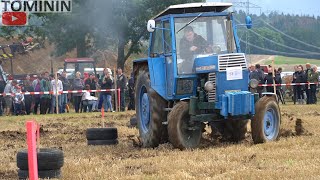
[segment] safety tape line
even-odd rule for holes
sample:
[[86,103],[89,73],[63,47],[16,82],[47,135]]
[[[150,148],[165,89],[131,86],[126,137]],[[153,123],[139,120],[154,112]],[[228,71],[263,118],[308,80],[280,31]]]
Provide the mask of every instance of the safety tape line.
[[[275,84],[275,86],[293,86],[308,85],[315,85],[320,84],[320,83],[289,83],[285,84]],[[267,87],[274,86],[274,84],[259,84],[260,87]]]
[[[77,93],[94,92],[113,92],[118,90],[119,91],[121,90],[119,89],[103,89],[101,90],[76,90],[62,91],[58,91],[58,94],[73,94]],[[13,93],[0,93],[0,96],[11,96],[9,95],[14,96],[19,94],[28,95],[46,95],[53,94],[53,95],[57,93],[53,91],[49,91],[47,92],[29,92]]]

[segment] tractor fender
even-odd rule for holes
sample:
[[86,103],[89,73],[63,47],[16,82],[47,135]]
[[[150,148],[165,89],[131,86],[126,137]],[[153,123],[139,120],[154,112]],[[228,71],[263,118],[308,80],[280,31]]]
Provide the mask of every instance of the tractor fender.
[[276,94],[275,93],[267,92],[263,92],[262,94],[262,98],[264,96],[273,97],[278,103],[278,99]]
[[185,102],[189,102],[190,100],[190,98],[183,98],[181,99],[180,100],[180,101]]

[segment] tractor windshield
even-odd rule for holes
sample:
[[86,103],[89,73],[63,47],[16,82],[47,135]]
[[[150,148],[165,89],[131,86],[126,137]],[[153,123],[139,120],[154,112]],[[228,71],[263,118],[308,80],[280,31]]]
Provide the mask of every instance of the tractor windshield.
[[[216,16],[212,17],[200,17],[185,27],[186,24],[194,19],[194,17],[178,18],[175,19],[175,28],[177,56],[178,70],[178,74],[193,74],[194,72],[193,64],[195,58],[198,56],[217,54],[221,54],[235,52],[235,44],[232,29],[231,22],[224,16]],[[183,26],[183,30],[179,31]]]

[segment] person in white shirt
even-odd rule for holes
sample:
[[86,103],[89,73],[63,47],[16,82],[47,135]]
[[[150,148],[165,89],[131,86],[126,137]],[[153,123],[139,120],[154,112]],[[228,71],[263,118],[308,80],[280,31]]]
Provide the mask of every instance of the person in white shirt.
[[[56,113],[56,96],[58,96],[58,109],[60,110],[62,105],[61,92],[62,90],[63,92],[63,85],[61,80],[57,79],[57,86],[56,84],[56,80],[54,79],[52,80],[51,81],[51,88],[53,92],[51,100],[51,113]],[[58,76],[59,78],[59,73]]]
[[9,81],[5,87],[4,92],[5,94],[6,92],[6,96],[4,97],[5,101],[5,112],[6,116],[9,116],[11,114],[12,110],[13,100],[14,96],[11,94],[9,93],[16,93],[16,88],[14,87],[18,84],[16,80],[12,80],[14,81]]
[[85,87],[85,91],[86,89],[87,91],[83,93],[82,98],[82,104],[83,112],[87,112],[87,108],[89,111],[89,112],[93,112],[91,111],[97,112],[98,110],[97,111],[98,102],[98,98],[93,96],[91,96],[90,92],[87,92],[90,90],[90,86],[88,83]]
[[[22,115],[22,108],[24,104],[24,95],[22,94],[16,94],[14,98],[14,115],[19,116],[17,115]],[[21,93],[21,87],[17,86],[16,89],[16,93]]]

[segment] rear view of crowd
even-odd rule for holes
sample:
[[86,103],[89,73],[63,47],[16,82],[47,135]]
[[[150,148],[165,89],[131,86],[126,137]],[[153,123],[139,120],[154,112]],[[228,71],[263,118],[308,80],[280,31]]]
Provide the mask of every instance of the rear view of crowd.
[[[292,85],[293,89],[293,99],[294,103],[302,104],[306,103],[307,104],[317,104],[317,99],[316,94],[319,81],[319,73],[317,70],[317,66],[312,66],[307,62],[305,71],[302,65],[296,66],[294,68],[294,72],[292,76],[292,83],[310,83],[312,84],[303,85],[295,84],[297,85]],[[281,78],[282,68],[275,69],[273,73],[271,65],[268,68],[268,73],[265,73],[261,68],[259,64],[254,65],[256,66],[250,66],[250,79],[254,79],[258,80],[259,84],[281,84],[283,83]],[[282,97],[284,93],[282,86],[276,86],[276,93],[278,97]],[[265,91],[274,93],[274,86],[266,86]],[[257,87],[257,91],[260,95],[264,91],[263,87]]]
[[[110,89],[115,89],[115,81],[112,72],[109,68],[105,68],[104,73],[100,78],[95,76],[95,74],[91,74],[87,77],[81,78],[81,72],[76,72],[74,79],[67,79],[67,73],[57,74],[57,80],[54,75],[50,75],[47,71],[39,75],[32,81],[29,75],[27,75],[24,81],[19,83],[15,80],[11,80],[6,85],[5,82],[0,80],[0,93],[6,93],[6,96],[0,96],[0,114],[8,116],[13,114],[14,115],[45,114],[62,113],[70,112],[69,102],[72,102],[74,109],[76,113],[85,112],[99,111],[103,108],[105,112],[114,112],[115,94],[115,90],[111,91]],[[122,69],[119,68],[117,72],[117,88],[120,89],[120,110],[125,112],[125,93],[127,90],[127,77],[122,73]],[[133,94],[133,87],[131,87],[129,82],[129,92],[130,100],[128,109],[131,110],[135,108],[131,106],[134,104],[133,96],[130,95],[130,88]],[[53,92],[39,95],[19,94],[21,92],[47,92],[49,91]],[[69,91],[71,90],[78,90],[79,92],[71,94],[66,94],[60,92],[64,91]],[[88,92],[91,90],[100,90],[98,89],[108,90],[101,92]],[[129,80],[133,82],[133,77]]]

